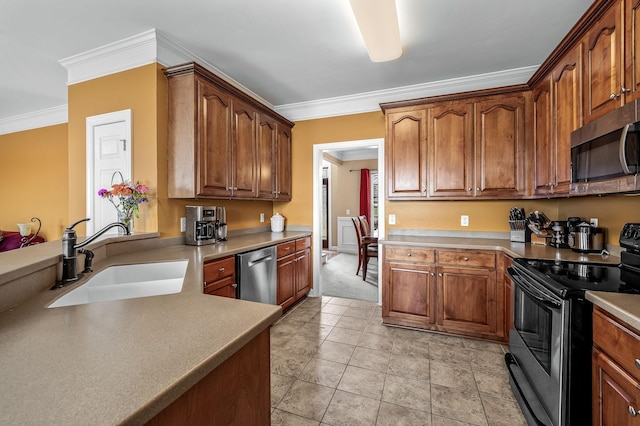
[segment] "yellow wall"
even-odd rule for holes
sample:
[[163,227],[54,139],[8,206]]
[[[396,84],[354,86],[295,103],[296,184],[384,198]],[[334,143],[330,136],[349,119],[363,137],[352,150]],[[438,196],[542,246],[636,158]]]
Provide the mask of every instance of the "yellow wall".
[[4,135],[0,135],[0,198],[2,207],[0,209],[0,229],[14,232],[18,231],[17,223],[27,223],[34,215],[42,221],[41,235],[48,240],[60,239],[63,230],[67,225],[69,195],[67,189],[68,185],[67,134],[67,123],[37,129]]

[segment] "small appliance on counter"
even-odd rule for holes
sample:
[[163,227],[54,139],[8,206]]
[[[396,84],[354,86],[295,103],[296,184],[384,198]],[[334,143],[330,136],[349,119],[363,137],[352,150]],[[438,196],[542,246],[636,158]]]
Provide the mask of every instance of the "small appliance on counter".
[[525,214],[524,209],[516,207],[512,207],[509,214],[510,238],[510,242],[531,242],[531,229],[527,226],[527,222]]
[[567,221],[552,221],[551,224],[552,236],[549,245],[556,248],[569,248],[567,241]]
[[224,207],[217,207],[217,210],[215,224],[215,241],[227,241],[227,229],[226,208]]
[[216,206],[186,206],[186,219],[185,244],[199,246],[213,244],[216,242]]
[[601,253],[604,249],[604,228],[594,227],[589,224],[590,223],[582,222],[569,227],[569,233],[567,243],[572,250],[581,253]]
[[284,228],[284,222],[285,218],[277,212],[270,218],[271,222],[271,231],[274,232],[283,232]]

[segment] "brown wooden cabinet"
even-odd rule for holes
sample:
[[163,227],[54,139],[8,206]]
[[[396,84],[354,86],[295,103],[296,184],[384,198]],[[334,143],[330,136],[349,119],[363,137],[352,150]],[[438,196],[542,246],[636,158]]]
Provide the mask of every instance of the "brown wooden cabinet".
[[312,287],[311,260],[311,237],[306,237],[295,240],[279,244],[276,249],[277,253],[277,303],[285,309],[292,305],[302,298],[306,296]]
[[593,314],[593,336],[594,346],[592,360],[592,393],[593,425],[627,425],[636,424],[640,408],[640,332],[600,309],[596,307]]
[[532,136],[533,150],[532,148],[534,162],[533,171],[533,194],[545,196],[552,194],[555,182],[555,167],[556,157],[555,146],[552,142],[552,136],[551,129],[552,125],[551,88],[551,82],[550,78],[546,78],[539,83],[533,90],[532,94],[533,106],[533,132]]
[[625,31],[624,40],[624,47],[625,51],[624,58],[624,76],[625,102],[628,103],[640,97],[640,2],[633,0],[624,0],[624,27]]
[[382,309],[383,323],[427,329],[493,340],[505,341],[503,282],[496,279],[496,254],[491,251],[469,250],[452,250],[423,248],[416,246],[386,246],[384,250],[384,261],[382,284]]
[[203,274],[204,278],[204,293],[223,297],[236,298],[236,292],[237,286],[235,272],[235,256],[230,256],[224,258],[205,262]]
[[426,138],[426,110],[411,108],[391,113],[386,115],[385,163],[387,172],[387,195],[389,199],[413,197],[422,197],[427,195],[427,161]]
[[290,199],[290,157],[291,129],[293,124],[195,63],[191,63],[169,68],[164,72],[168,78],[169,96],[168,145],[168,197],[175,198]]

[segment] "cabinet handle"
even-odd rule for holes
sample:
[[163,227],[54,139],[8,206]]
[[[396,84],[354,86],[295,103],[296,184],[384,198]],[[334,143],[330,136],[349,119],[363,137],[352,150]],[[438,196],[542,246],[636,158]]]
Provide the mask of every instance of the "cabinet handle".
[[237,288],[238,284],[237,283],[233,283],[231,286],[235,288]]
[[478,186],[476,189],[476,191],[481,192],[481,190]]
[[219,269],[219,272],[222,273],[225,271],[225,268],[223,267]]
[[441,277],[444,275],[442,273],[438,273],[438,276]]
[[636,368],[640,369],[640,359],[635,359],[635,364]]
[[408,255],[406,256],[411,257],[411,253],[410,252],[406,254]]
[[431,272],[431,276],[435,276],[435,273]]
[[615,93],[611,93],[610,98],[610,100],[613,100],[621,96],[620,95],[620,94]]
[[463,259],[464,261],[468,261],[470,259],[468,257],[464,257]]
[[631,92],[631,89],[627,88],[621,87],[621,92],[622,94],[626,93]]
[[636,417],[638,413],[638,411],[634,409],[634,407],[630,405],[628,406],[628,410],[629,414],[633,417]]
[[470,187],[468,189],[469,193],[470,192],[474,189]]

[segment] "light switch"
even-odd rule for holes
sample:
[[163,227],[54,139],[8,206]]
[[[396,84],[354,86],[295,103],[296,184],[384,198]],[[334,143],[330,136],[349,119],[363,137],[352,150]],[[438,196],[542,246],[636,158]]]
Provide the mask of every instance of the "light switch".
[[396,215],[394,214],[389,214],[388,219],[388,223],[391,225],[395,225],[396,223]]
[[469,226],[469,216],[467,215],[461,215],[461,226]]

